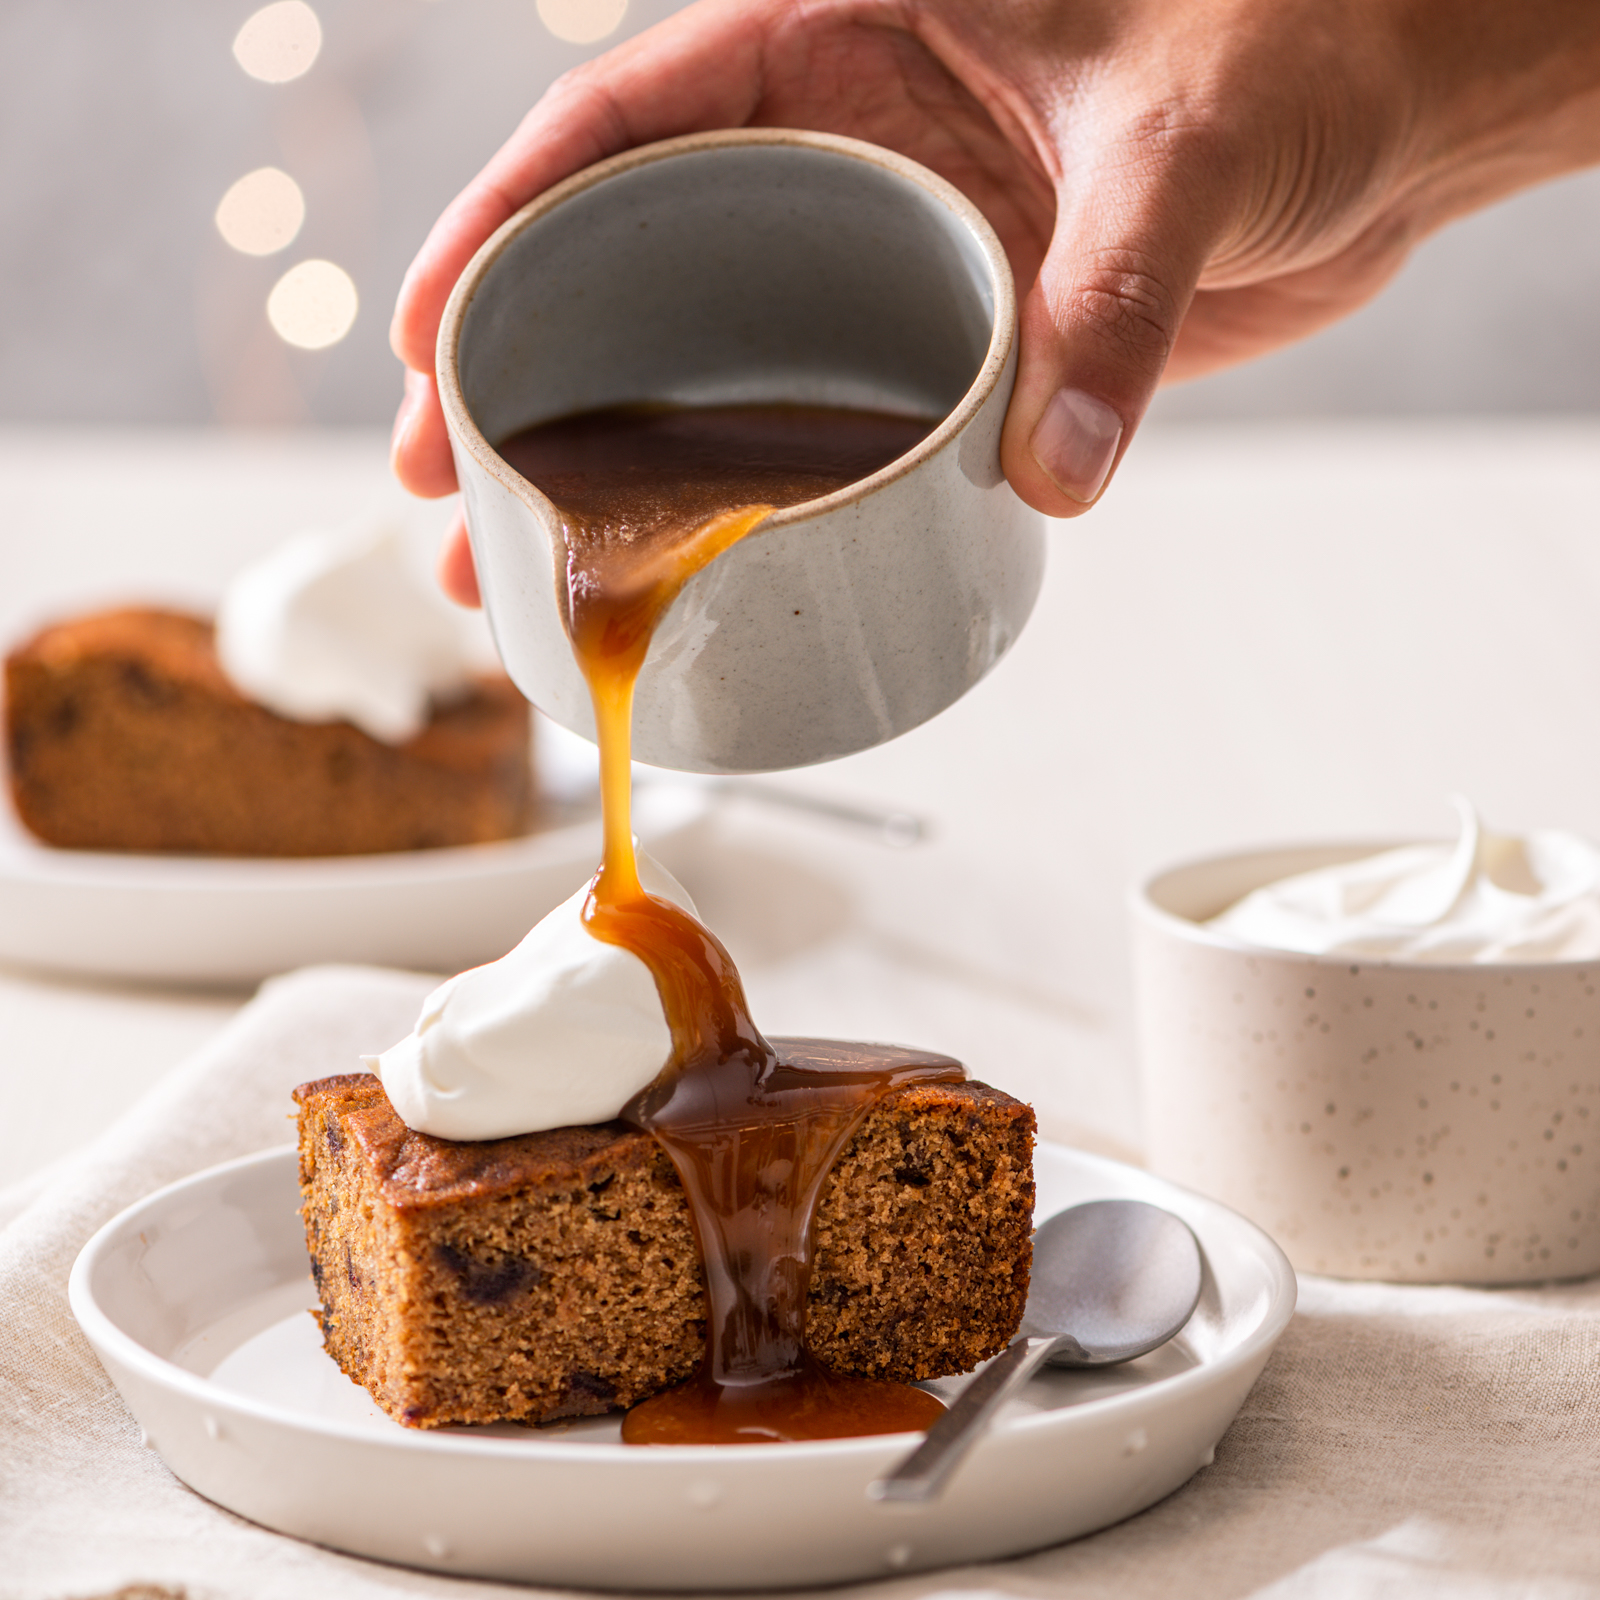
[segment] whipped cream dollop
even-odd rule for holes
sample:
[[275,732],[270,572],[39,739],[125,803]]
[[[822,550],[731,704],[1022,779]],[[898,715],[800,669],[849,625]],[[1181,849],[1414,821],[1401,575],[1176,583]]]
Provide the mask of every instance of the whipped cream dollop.
[[[591,936],[582,915],[591,887],[587,885],[551,912],[504,958],[449,979],[425,999],[413,1033],[365,1065],[378,1075],[398,1116],[413,1130],[456,1140],[486,1140],[552,1128],[608,1121],[659,1074],[670,1056],[671,1036],[653,976],[639,956]],[[651,857],[638,853],[640,879],[648,893],[696,914],[686,890]]]
[[1334,954],[1438,964],[1505,963],[1600,959],[1600,848],[1580,836],[1550,829],[1518,837],[1495,835],[1484,828],[1471,805],[1457,797],[1462,832],[1455,843],[1403,847],[1349,863],[1296,875],[1256,890],[1206,925],[1238,942],[1263,948],[1310,954]]
[[303,721],[348,720],[376,739],[398,745],[422,731],[436,702],[448,700],[467,686],[473,670],[462,625],[442,596],[411,569],[401,533],[391,526],[379,524],[337,533],[304,533],[239,573],[225,592],[217,617],[216,644],[223,671],[242,693],[285,717]]

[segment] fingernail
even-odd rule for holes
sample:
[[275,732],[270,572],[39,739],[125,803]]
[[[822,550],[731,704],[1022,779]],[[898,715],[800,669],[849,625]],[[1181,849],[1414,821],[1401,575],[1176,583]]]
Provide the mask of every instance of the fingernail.
[[1086,504],[1094,500],[1102,488],[1114,460],[1123,429],[1122,421],[1110,406],[1081,390],[1061,389],[1051,398],[1029,442],[1034,457],[1053,482],[1073,500]]

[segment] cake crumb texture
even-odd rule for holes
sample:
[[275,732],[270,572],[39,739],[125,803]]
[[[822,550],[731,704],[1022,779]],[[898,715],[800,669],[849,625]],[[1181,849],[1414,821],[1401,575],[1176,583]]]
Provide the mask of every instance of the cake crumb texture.
[[[703,1277],[684,1194],[670,1160],[647,1134],[617,1122],[475,1143],[440,1140],[405,1128],[373,1075],[321,1079],[296,1090],[303,1213],[327,1352],[396,1420],[415,1427],[506,1421],[538,1423],[625,1407],[690,1376],[701,1359],[706,1316]],[[1029,1107],[985,1085],[917,1085],[895,1092],[869,1112],[824,1186],[814,1227],[815,1263],[808,1307],[810,1346],[833,1369],[906,1382],[964,1372],[1005,1346],[1022,1318],[1031,1257],[1033,1116]]]
[[198,617],[153,608],[123,608],[49,626],[9,655],[5,664],[6,737],[11,791],[20,820],[42,841],[63,848],[279,857],[321,856],[417,849],[503,839],[527,831],[534,803],[528,706],[504,676],[484,676],[462,698],[438,709],[420,734],[402,745],[385,745],[348,722],[302,722],[279,716],[236,691],[217,661],[212,624]]

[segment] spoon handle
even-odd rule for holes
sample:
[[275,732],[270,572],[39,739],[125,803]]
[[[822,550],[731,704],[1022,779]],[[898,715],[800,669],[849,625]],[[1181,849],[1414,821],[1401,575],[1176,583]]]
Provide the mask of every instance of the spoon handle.
[[955,1401],[929,1430],[921,1443],[889,1474],[868,1486],[869,1498],[905,1502],[925,1502],[936,1498],[1002,1403],[1046,1360],[1057,1340],[1047,1337],[1019,1337],[963,1389]]
[[931,838],[933,828],[927,820],[911,812],[855,804],[799,790],[738,777],[716,779],[715,790],[775,807],[811,814],[845,825],[864,829],[881,843],[896,848],[905,848]]

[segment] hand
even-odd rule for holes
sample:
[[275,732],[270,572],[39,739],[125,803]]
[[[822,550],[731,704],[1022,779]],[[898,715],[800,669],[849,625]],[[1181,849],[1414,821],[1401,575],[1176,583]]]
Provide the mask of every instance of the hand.
[[[625,148],[687,132],[731,126],[790,126],[854,135],[900,150],[948,178],[984,210],[1008,251],[1022,296],[1019,376],[1002,437],[1002,466],[1020,497],[1050,516],[1075,516],[1099,497],[1160,381],[1209,373],[1310,334],[1375,295],[1426,232],[1517,188],[1600,159],[1600,7],[1591,0],[706,0],[559,80],[435,226],[402,285],[391,341],[410,371],[394,434],[394,470],[413,493],[443,495],[456,483],[431,372],[438,324],[451,287],[479,245],[524,203],[575,171]],[[447,592],[476,603],[470,556],[459,524],[440,565]]]

